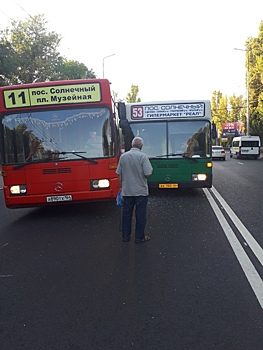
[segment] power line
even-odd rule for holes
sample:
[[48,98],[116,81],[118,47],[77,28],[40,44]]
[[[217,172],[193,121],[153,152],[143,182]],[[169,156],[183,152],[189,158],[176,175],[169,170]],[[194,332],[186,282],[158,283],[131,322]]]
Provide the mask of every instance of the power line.
[[[32,20],[34,18],[30,15],[31,14],[27,12],[21,5],[16,2],[15,3],[19,8],[20,6],[20,9],[26,13]],[[2,13],[11,20],[14,21],[14,18],[11,17],[3,11],[1,9],[0,12]]]
[[0,11],[1,12],[7,17],[11,20],[13,20],[13,18],[12,18],[6,14],[6,13],[1,10]]
[[16,3],[16,5],[20,7],[32,20],[34,18],[23,8],[20,4]]

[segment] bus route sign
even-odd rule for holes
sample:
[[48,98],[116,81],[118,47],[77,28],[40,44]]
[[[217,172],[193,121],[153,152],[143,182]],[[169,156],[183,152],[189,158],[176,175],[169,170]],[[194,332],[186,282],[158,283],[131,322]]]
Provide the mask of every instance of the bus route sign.
[[97,102],[101,102],[101,92],[100,83],[94,83],[85,83],[64,85],[44,86],[23,88],[9,89],[3,91],[4,104],[6,109],[19,108],[38,106],[56,105],[69,104],[73,104]]
[[161,104],[141,105],[133,105],[131,108],[131,119],[135,120],[144,119],[154,119],[184,117],[205,117],[205,104],[202,102],[197,102],[185,103],[180,103]]

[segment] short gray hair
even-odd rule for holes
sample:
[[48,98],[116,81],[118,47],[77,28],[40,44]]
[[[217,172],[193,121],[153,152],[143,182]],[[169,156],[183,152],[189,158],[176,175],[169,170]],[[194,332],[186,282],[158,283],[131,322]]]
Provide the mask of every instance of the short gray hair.
[[143,139],[140,137],[135,137],[132,141],[132,147],[134,147],[140,149],[143,147]]

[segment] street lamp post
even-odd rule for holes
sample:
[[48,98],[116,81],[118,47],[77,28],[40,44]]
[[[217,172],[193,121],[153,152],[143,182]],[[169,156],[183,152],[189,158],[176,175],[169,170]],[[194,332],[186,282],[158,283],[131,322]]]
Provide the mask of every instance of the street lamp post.
[[247,67],[246,76],[246,89],[247,95],[246,112],[246,135],[249,136],[250,130],[250,119],[249,102],[249,51],[251,50],[244,49],[234,48],[234,50],[243,51],[248,53]]
[[105,59],[115,55],[116,54],[110,54],[112,55],[105,56],[103,59],[103,79],[104,77],[104,61]]

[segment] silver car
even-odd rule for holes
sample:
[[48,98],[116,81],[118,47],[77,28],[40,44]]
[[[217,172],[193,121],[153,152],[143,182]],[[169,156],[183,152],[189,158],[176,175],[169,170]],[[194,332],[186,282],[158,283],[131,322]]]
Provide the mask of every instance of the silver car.
[[212,159],[215,159],[226,160],[226,154],[224,148],[221,146],[212,146]]

